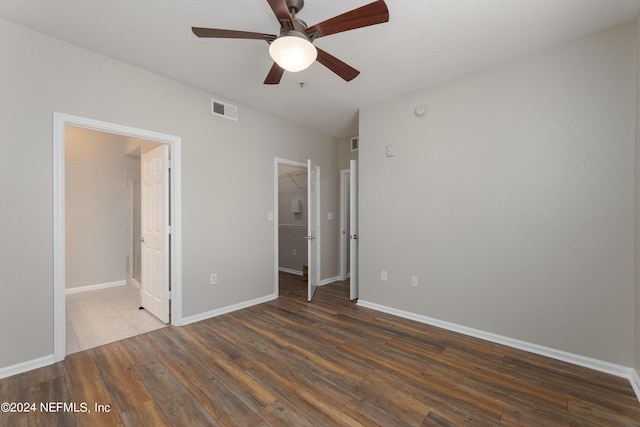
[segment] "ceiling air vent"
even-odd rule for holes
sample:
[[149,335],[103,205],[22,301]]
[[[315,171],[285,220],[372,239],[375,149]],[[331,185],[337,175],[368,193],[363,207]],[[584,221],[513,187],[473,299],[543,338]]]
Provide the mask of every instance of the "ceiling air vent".
[[238,107],[233,105],[229,104],[213,99],[212,100],[212,114],[219,116],[236,121],[238,120]]

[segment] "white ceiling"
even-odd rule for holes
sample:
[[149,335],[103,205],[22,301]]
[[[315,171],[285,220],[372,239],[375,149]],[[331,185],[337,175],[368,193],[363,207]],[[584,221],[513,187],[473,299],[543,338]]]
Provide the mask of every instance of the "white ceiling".
[[[362,72],[348,84],[317,62],[301,73],[285,73],[280,85],[268,86],[262,84],[272,64],[266,43],[258,40],[200,39],[191,34],[191,26],[231,29],[277,34],[280,26],[266,0],[1,0],[0,18],[10,21],[206,91],[224,100],[256,108],[337,137],[357,135],[357,112],[360,107],[398,96],[593,32],[635,19],[640,7],[640,0],[387,0],[391,22],[316,39],[315,44]],[[297,16],[311,25],[371,2],[373,0],[307,0],[304,8]]]

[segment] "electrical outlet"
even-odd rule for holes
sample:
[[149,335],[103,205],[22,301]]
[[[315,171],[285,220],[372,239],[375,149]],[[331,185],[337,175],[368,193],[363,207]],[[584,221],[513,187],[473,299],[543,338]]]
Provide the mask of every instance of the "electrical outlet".
[[292,249],[292,254],[293,256],[297,255],[297,252],[295,248]]
[[214,273],[210,275],[210,285],[216,285],[218,282],[217,274],[215,273]]
[[412,276],[411,279],[411,286],[414,287],[418,287],[418,277],[416,276]]
[[384,281],[388,281],[388,276],[387,271],[381,271],[381,280]]

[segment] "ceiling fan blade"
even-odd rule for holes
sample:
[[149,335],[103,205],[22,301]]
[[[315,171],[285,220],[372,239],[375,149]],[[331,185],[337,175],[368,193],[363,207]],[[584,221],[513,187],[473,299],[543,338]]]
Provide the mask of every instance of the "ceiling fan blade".
[[214,29],[208,28],[192,27],[192,31],[196,36],[204,38],[225,38],[248,39],[254,39],[272,41],[277,37],[276,35],[252,32],[234,30]]
[[279,84],[285,70],[278,65],[275,61],[267,76],[264,82],[264,84],[270,85],[274,85]]
[[269,4],[280,24],[284,26],[283,22],[286,22],[293,29],[293,24],[291,14],[285,0],[266,0]]
[[383,0],[379,0],[369,4],[329,19],[306,29],[306,33],[309,35],[317,34],[316,37],[320,37],[382,23],[389,21],[389,14],[387,6]]
[[347,82],[352,80],[360,74],[360,72],[337,58],[322,50],[316,47],[318,53],[317,60],[319,62],[326,67],[342,78]]

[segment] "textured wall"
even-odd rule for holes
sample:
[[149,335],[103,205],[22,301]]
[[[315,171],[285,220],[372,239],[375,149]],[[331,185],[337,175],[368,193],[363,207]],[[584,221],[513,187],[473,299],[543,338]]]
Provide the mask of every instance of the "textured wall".
[[66,254],[65,258],[66,288],[71,288],[126,280],[127,228],[126,171],[127,161],[124,148],[125,137],[68,126],[65,130],[65,233]]
[[[633,335],[634,323],[633,196],[635,96],[635,27],[630,23],[397,99],[362,109],[360,117],[360,249],[361,299],[477,329],[626,366],[633,365]],[[414,116],[414,107],[425,103],[429,111],[424,119]],[[385,157],[385,146],[396,145],[397,157]],[[419,287],[410,287],[410,276],[419,276]],[[389,282],[380,281],[380,270],[388,270]]]
[[[53,340],[52,115],[59,112],[182,137],[183,289],[183,316],[190,316],[273,294],[275,270],[275,242],[274,223],[267,220],[267,212],[274,212],[274,157],[302,161],[311,158],[322,167],[322,190],[323,212],[337,207],[337,142],[331,137],[240,105],[240,120],[236,122],[212,116],[209,110],[212,95],[0,20],[0,40],[12,41],[0,43],[1,78],[0,83],[0,125],[5,166],[2,170],[2,210],[0,256],[3,296],[0,300],[0,324],[15,326],[0,330],[0,368],[53,354]],[[337,232],[323,213],[323,277],[337,276]],[[219,285],[209,286],[209,273],[218,273]]]

